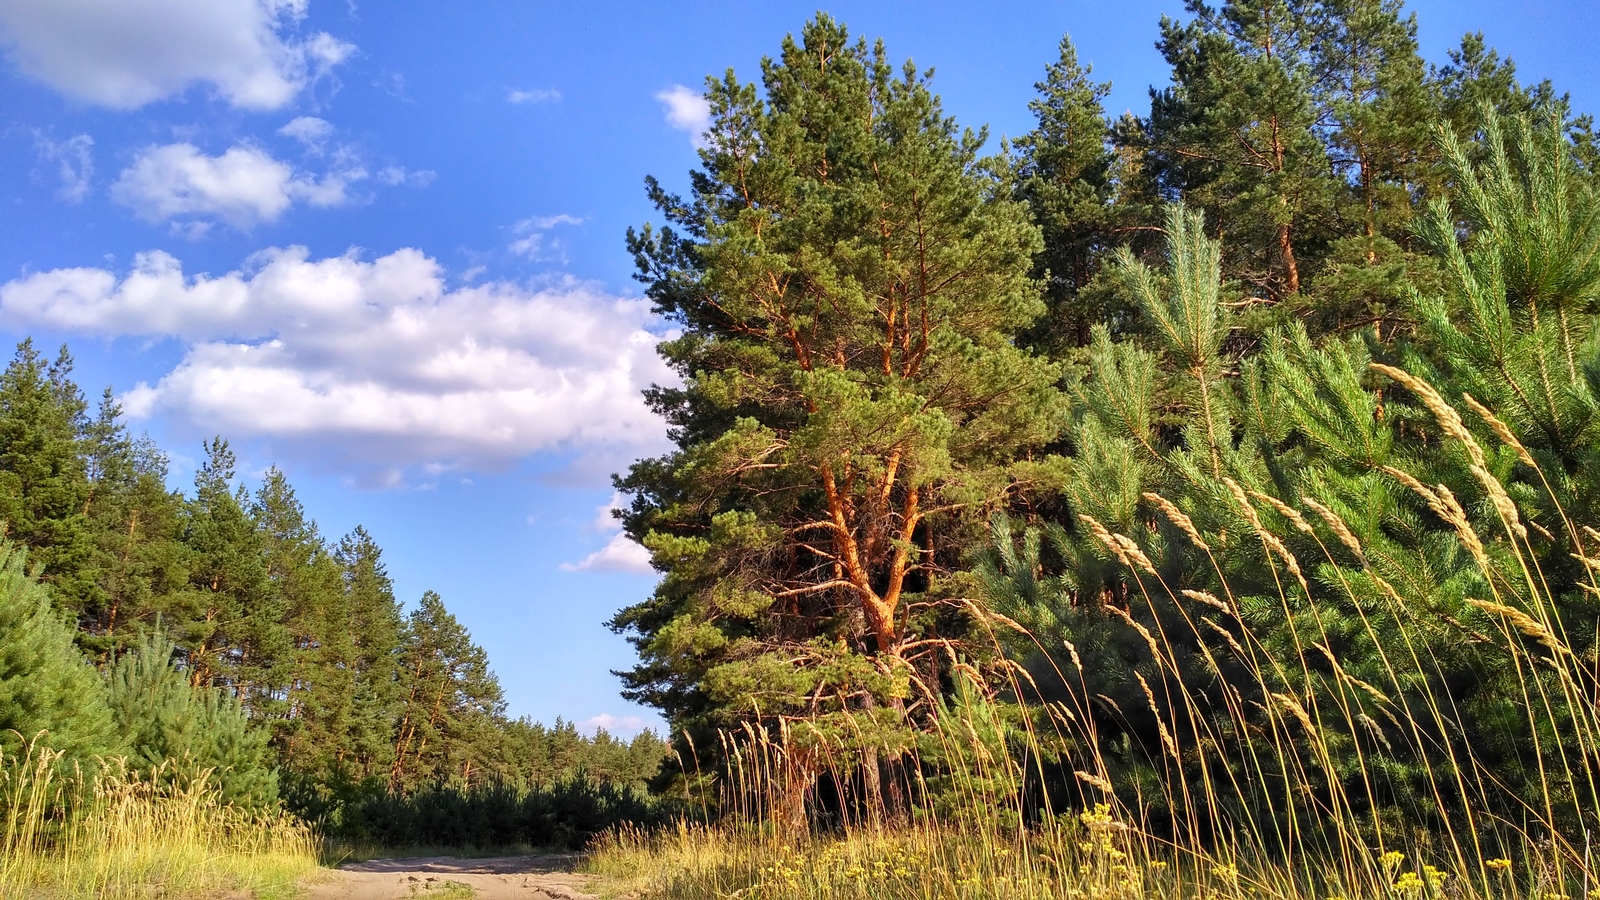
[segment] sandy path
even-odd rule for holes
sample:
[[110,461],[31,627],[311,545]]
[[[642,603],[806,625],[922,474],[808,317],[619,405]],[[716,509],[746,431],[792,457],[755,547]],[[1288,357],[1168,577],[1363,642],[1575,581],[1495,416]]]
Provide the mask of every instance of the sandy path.
[[324,871],[305,884],[305,900],[466,900],[461,884],[471,888],[473,900],[594,900],[594,895],[587,892],[589,877],[571,872],[577,860],[572,854],[474,859],[461,859],[440,857],[369,861]]

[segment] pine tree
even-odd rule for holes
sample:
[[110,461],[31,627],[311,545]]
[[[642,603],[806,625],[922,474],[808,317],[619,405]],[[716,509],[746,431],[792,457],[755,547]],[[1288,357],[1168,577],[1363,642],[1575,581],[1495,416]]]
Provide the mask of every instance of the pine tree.
[[166,488],[167,458],[147,437],[131,438],[121,420],[122,410],[107,387],[95,419],[85,426],[82,444],[90,491],[86,505],[94,549],[85,571],[97,590],[97,604],[80,616],[80,641],[103,662],[116,655],[143,629],[155,628],[159,619],[170,625],[181,617],[181,596],[188,579],[189,553],[182,543],[184,506],[182,495]]
[[277,777],[265,727],[253,727],[238,700],[215,688],[193,685],[173,664],[176,647],[167,638],[148,633],[107,672],[109,704],[113,722],[127,744],[127,762],[131,770],[144,777],[190,785],[200,782],[218,791],[224,803],[255,805],[271,803],[277,797]]
[[1118,161],[1110,147],[1111,130],[1101,103],[1112,86],[1090,80],[1091,68],[1080,64],[1070,37],[1062,37],[1059,59],[1047,67],[1046,79],[1035,85],[1038,95],[1029,105],[1038,123],[1033,131],[1015,140],[1018,196],[1028,203],[1043,238],[1043,251],[1036,260],[1034,275],[1044,283],[1047,313],[1021,339],[1037,350],[1058,355],[1071,348],[1087,345],[1092,324],[1103,321],[1114,328],[1127,317],[1127,310],[1115,304],[1108,292],[1086,292],[1113,240],[1119,220],[1128,219],[1128,211],[1116,209],[1117,187],[1114,179]]
[[1161,47],[1173,69],[1173,86],[1153,95],[1151,115],[1141,132],[1123,137],[1141,149],[1165,196],[1202,211],[1224,241],[1226,271],[1257,298],[1290,303],[1266,315],[1247,316],[1247,325],[1259,335],[1278,323],[1302,319],[1314,333],[1357,330],[1376,323],[1391,332],[1402,325],[1403,283],[1432,284],[1430,257],[1415,247],[1411,228],[1414,199],[1443,187],[1433,150],[1434,128],[1445,97],[1418,54],[1415,17],[1404,17],[1398,0],[1232,0],[1215,9],[1197,0],[1187,6],[1194,19],[1186,24],[1164,19]]
[[61,605],[76,616],[90,614],[97,603],[93,584],[83,577],[92,547],[85,508],[91,492],[78,440],[87,407],[70,378],[72,359],[64,346],[54,363],[47,363],[28,339],[18,346],[16,356],[0,376],[0,516],[6,537],[28,549],[43,581],[55,587]]
[[351,753],[347,731],[353,712],[355,677],[353,642],[340,568],[281,471],[273,467],[268,471],[248,510],[261,540],[274,609],[279,610],[289,643],[288,656],[276,667],[272,706],[257,704],[256,713],[274,718],[274,742],[284,763],[292,768],[330,770]]
[[206,443],[207,459],[195,477],[195,493],[189,504],[184,541],[193,557],[179,642],[188,655],[188,667],[195,685],[224,686],[252,712],[270,709],[290,647],[281,600],[271,588],[261,539],[245,508],[249,496],[231,490],[236,457],[221,438]]
[[400,658],[401,685],[404,699],[391,772],[391,788],[408,787],[455,778],[469,782],[492,774],[500,756],[500,731],[505,706],[501,689],[483,650],[472,642],[470,634],[446,608],[438,594],[428,591],[407,620]]
[[[1547,79],[1534,84],[1523,85],[1517,77],[1515,62],[1509,58],[1502,60],[1498,52],[1487,44],[1482,31],[1464,35],[1459,47],[1449,52],[1449,63],[1430,71],[1430,83],[1439,96],[1439,112],[1443,126],[1452,129],[1459,140],[1467,140],[1476,134],[1487,113],[1509,121],[1524,117],[1539,119],[1553,115],[1560,119],[1581,171],[1592,181],[1600,176],[1600,145],[1594,131],[1592,115],[1574,115],[1569,94],[1557,94],[1555,86]],[[1447,163],[1439,174],[1445,177],[1449,167]]]
[[1459,47],[1448,52],[1449,63],[1432,71],[1432,78],[1441,96],[1441,111],[1446,122],[1452,126],[1458,137],[1468,137],[1482,122],[1485,107],[1496,115],[1513,117],[1529,114],[1555,101],[1554,86],[1548,81],[1525,87],[1517,80],[1515,63],[1509,58],[1502,60],[1498,52],[1487,43],[1482,32],[1464,34]]
[[1203,212],[1231,249],[1230,271],[1260,297],[1276,301],[1300,292],[1310,277],[1307,264],[1326,242],[1339,186],[1317,131],[1315,33],[1309,20],[1314,4],[1305,0],[1226,0],[1218,10],[1199,0],[1185,0],[1192,20],[1185,24],[1163,17],[1159,47],[1172,69],[1172,86],[1154,94],[1147,128],[1150,163],[1168,194]]
[[1389,336],[1406,324],[1402,312],[1406,286],[1427,287],[1435,276],[1430,255],[1413,240],[1415,197],[1443,189],[1435,165],[1434,143],[1440,101],[1418,50],[1415,15],[1402,18],[1399,0],[1322,0],[1309,25],[1313,32],[1313,99],[1319,114],[1318,128],[1343,189],[1336,193],[1336,222],[1321,270],[1308,292],[1312,296],[1290,312],[1303,320],[1314,334],[1330,331],[1351,332],[1374,326]]
[[[632,635],[642,663],[625,676],[629,696],[662,708],[676,727],[803,719],[859,750],[868,781],[878,778],[873,755],[905,748],[913,684],[936,685],[946,646],[963,636],[962,614],[946,605],[942,576],[959,566],[989,505],[1002,502],[1015,483],[1010,462],[1053,437],[1059,426],[1053,368],[1017,350],[1011,339],[1043,311],[1029,271],[1040,239],[1009,185],[978,154],[985,136],[958,130],[914,64],[895,72],[880,44],[872,48],[821,14],[763,65],[764,98],[733,75],[707,82],[713,121],[688,203],[649,182],[651,196],[672,225],[629,236],[655,307],[684,330],[661,351],[685,379],[685,388],[653,390],[650,402],[669,422],[678,451],[636,464],[618,486],[636,496],[625,527],[648,547],[665,576],[654,597],[620,612],[611,625]],[[819,758],[792,746],[786,815],[797,816]]]
[[358,527],[340,541],[336,556],[342,570],[350,649],[353,654],[349,664],[354,674],[351,720],[348,733],[352,772],[360,777],[389,774],[392,766],[402,687],[400,677],[403,624],[400,607],[381,559],[381,550],[366,529]]
[[[1093,723],[1102,777],[1191,835],[1202,835],[1236,821],[1271,822],[1282,840],[1302,845],[1316,836],[1330,808],[1346,809],[1377,836],[1396,819],[1459,829],[1483,807],[1575,836],[1592,825],[1581,805],[1554,804],[1528,760],[1544,758],[1584,797],[1598,788],[1565,709],[1589,677],[1527,662],[1563,646],[1583,659],[1596,640],[1585,527],[1592,516],[1596,378],[1578,362],[1600,354],[1591,297],[1600,283],[1600,209],[1556,112],[1538,126],[1481,122],[1477,147],[1446,136],[1441,155],[1458,194],[1429,208],[1422,233],[1444,273],[1438,295],[1416,292],[1404,313],[1416,323],[1415,338],[1392,344],[1355,337],[1314,342],[1302,325],[1275,330],[1253,353],[1231,343],[1221,252],[1190,215],[1171,213],[1167,265],[1154,272],[1124,253],[1115,267],[1151,325],[1148,336],[1115,342],[1098,330],[1061,465],[1064,509],[1050,521],[1019,529],[997,519],[994,555],[978,569],[990,603],[1033,633],[1018,645],[1043,693]],[[1297,714],[1319,731],[1317,757],[1297,738]],[[1524,717],[1518,696],[1569,697]],[[1547,624],[1516,633],[1494,615],[1522,615]],[[1472,771],[1469,785],[1440,767]]]
[[121,749],[99,676],[74,645],[74,631],[51,602],[49,589],[29,575],[25,550],[8,542],[0,542],[0,752],[13,757],[20,751],[19,742],[64,753],[64,763],[96,771],[96,758]]

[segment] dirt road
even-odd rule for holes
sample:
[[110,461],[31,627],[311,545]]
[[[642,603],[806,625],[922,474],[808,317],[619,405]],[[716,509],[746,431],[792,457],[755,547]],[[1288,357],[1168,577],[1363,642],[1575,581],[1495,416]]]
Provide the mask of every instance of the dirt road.
[[594,900],[594,895],[587,891],[588,877],[571,872],[577,858],[569,854],[475,859],[458,859],[442,857],[368,861],[325,871],[307,882],[304,900],[489,900]]

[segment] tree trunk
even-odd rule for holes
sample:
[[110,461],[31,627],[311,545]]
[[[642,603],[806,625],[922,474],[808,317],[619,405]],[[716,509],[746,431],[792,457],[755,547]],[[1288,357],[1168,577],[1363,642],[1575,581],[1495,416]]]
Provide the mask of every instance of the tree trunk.
[[862,771],[864,818],[867,825],[874,830],[881,828],[886,818],[885,802],[882,786],[880,753],[875,747],[864,748],[861,766]]
[[1278,225],[1277,234],[1277,242],[1284,275],[1284,295],[1290,295],[1300,292],[1300,278],[1291,238],[1291,227],[1287,224]]
[[816,775],[815,768],[807,754],[797,752],[791,747],[786,747],[783,752],[781,769],[782,791],[779,801],[779,807],[775,812],[775,821],[784,834],[792,836],[805,835],[809,830],[809,821],[805,802],[815,783]]

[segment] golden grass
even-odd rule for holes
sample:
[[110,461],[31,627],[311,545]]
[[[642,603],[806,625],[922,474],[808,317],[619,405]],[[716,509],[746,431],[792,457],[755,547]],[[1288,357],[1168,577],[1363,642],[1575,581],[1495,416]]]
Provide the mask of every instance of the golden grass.
[[198,898],[238,892],[265,900],[294,897],[298,879],[316,869],[318,841],[310,829],[279,810],[245,810],[222,804],[203,778],[185,787],[161,785],[131,777],[118,762],[109,763],[99,772],[87,777],[59,777],[54,753],[39,749],[18,759],[0,760],[0,880],[0,897],[46,900],[165,898]]
[[1276,860],[1248,860],[1219,853],[1174,848],[1152,840],[1102,806],[1022,832],[961,828],[929,822],[901,828],[851,828],[835,834],[783,835],[773,829],[728,824],[710,827],[685,823],[655,835],[629,829],[607,835],[593,847],[584,870],[598,876],[605,896],[690,900],[737,897],[755,900],[932,900],[937,897],[983,900],[1132,900],[1153,896],[1204,900],[1481,900],[1575,900],[1559,869],[1530,848],[1529,861],[1516,864],[1505,858],[1480,859],[1472,872],[1447,871],[1399,851],[1370,852],[1355,876],[1341,864],[1292,868]]

